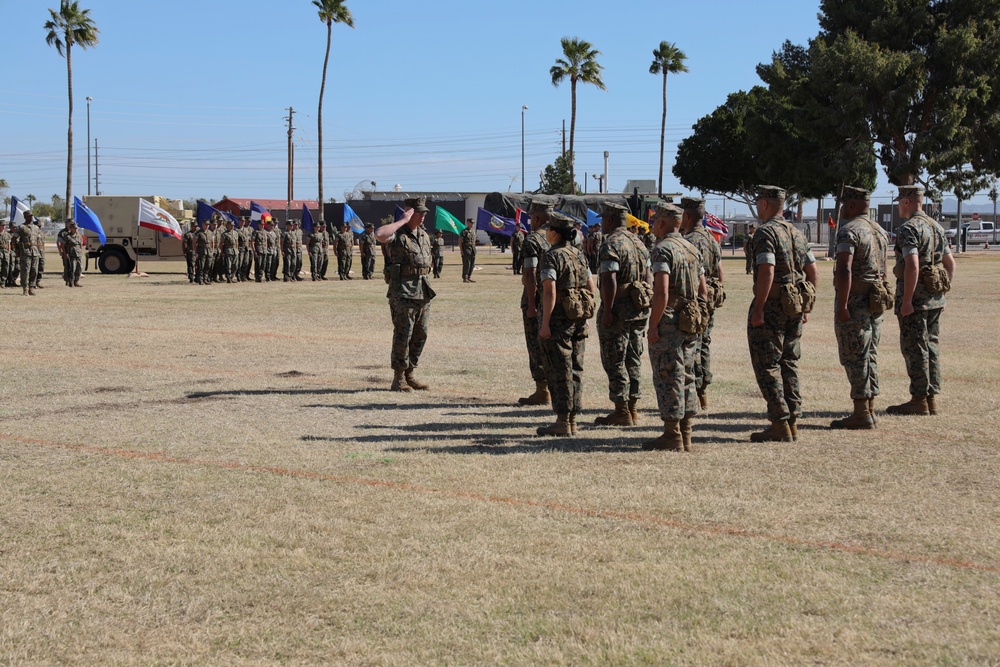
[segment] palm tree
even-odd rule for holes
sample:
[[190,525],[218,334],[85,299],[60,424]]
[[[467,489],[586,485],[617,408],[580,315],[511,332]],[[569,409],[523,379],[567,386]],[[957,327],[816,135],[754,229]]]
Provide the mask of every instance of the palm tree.
[[595,60],[600,54],[590,43],[576,38],[563,37],[561,41],[564,58],[558,58],[555,65],[549,69],[553,85],[558,86],[565,78],[569,79],[571,86],[571,116],[569,154],[569,174],[571,191],[576,189],[574,170],[575,156],[574,152],[576,113],[577,106],[576,89],[578,81],[595,85],[602,90],[607,90],[601,78],[602,66]]
[[318,107],[318,200],[320,204],[318,215],[320,224],[324,222],[323,201],[323,133],[322,111],[332,34],[332,23],[342,23],[352,28],[354,27],[353,17],[345,4],[345,0],[312,0],[312,4],[317,7],[320,20],[327,25],[327,39]]
[[663,188],[663,170],[665,135],[665,125],[667,110],[667,77],[668,73],[676,74],[689,71],[684,63],[687,57],[676,45],[662,40],[658,48],[653,51],[654,58],[648,72],[652,74],[662,74],[663,79],[661,131],[658,188],[658,194],[662,198]]
[[70,204],[72,200],[73,132],[72,118],[73,114],[72,64],[71,55],[73,46],[77,45],[84,49],[98,45],[99,30],[90,17],[90,9],[80,9],[78,0],[61,0],[59,11],[49,9],[51,19],[44,24],[44,28],[47,32],[46,43],[55,47],[58,53],[66,58],[68,78],[68,144],[65,216],[70,217]]
[[33,211],[33,202],[37,200],[37,199],[34,195],[30,194],[29,193],[26,197],[27,202],[28,200],[29,211]]

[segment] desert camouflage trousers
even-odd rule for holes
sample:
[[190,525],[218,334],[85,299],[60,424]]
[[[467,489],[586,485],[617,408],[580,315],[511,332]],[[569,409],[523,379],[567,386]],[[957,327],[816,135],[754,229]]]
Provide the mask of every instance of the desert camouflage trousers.
[[338,273],[341,278],[346,278],[350,274],[353,261],[353,254],[338,254],[337,260],[338,262]]
[[526,308],[522,308],[522,316],[524,333],[528,356],[529,367],[533,381],[538,382],[546,381],[546,376],[543,364],[544,357],[541,350],[541,341],[538,334],[539,321],[537,317],[528,317]]
[[706,331],[697,337],[694,369],[696,389],[701,392],[712,383],[713,377],[711,370],[711,352],[712,332],[714,328],[714,311],[709,315],[709,322]]
[[869,296],[865,294],[848,296],[848,307],[851,318],[848,322],[841,322],[834,318],[834,327],[838,345],[839,359],[846,372],[851,388],[851,399],[873,398],[879,395],[877,352],[881,334],[882,316],[872,316],[869,309]]
[[616,321],[609,327],[605,328],[600,323],[601,314],[598,313],[598,335],[602,365],[609,379],[609,400],[613,403],[622,403],[642,397],[640,388],[642,356],[644,352],[644,337],[647,320]]
[[391,353],[391,367],[395,370],[406,370],[416,368],[427,338],[431,303],[419,300],[394,297],[389,297],[389,305],[393,328],[393,337]]
[[764,306],[764,324],[756,328],[749,323],[754,303],[751,304],[747,319],[749,351],[753,368],[759,388],[767,404],[768,418],[773,421],[797,418],[801,415],[801,393],[798,375],[798,362],[801,356],[802,315],[788,316],[784,314],[778,299],[769,299]]
[[695,384],[694,367],[697,348],[697,335],[680,331],[675,324],[660,320],[658,331],[660,336],[658,341],[649,345],[649,353],[652,376],[660,416],[663,421],[674,421],[682,419],[686,413],[698,413],[699,404]]
[[26,256],[22,255],[20,258],[20,274],[21,286],[30,288],[36,286],[38,282],[38,276],[40,272],[39,261],[40,258],[36,256]]
[[582,409],[583,379],[583,363],[587,333],[587,320],[573,321],[553,316],[550,321],[550,330],[552,337],[548,340],[539,339],[544,368],[553,410],[557,414],[580,413]]
[[376,258],[374,254],[371,255],[362,256],[361,260],[362,266],[362,275],[364,279],[373,279],[375,271]]
[[900,334],[900,347],[910,381],[910,394],[917,397],[936,396],[941,392],[941,375],[939,349],[939,328],[942,309],[932,309],[923,311],[918,311],[906,317],[898,317]]

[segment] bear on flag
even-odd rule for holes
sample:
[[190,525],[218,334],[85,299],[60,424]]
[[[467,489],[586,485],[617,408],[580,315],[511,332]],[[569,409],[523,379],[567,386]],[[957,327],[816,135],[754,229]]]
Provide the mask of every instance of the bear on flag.
[[179,223],[165,210],[143,199],[140,199],[138,223],[139,227],[145,227],[160,232],[172,235],[179,239],[182,239],[182,232]]

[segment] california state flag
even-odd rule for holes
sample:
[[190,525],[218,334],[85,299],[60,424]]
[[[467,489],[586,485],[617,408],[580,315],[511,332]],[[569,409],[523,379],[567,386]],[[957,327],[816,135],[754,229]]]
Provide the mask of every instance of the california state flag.
[[140,199],[139,215],[138,222],[139,226],[149,228],[154,230],[172,235],[179,239],[182,239],[182,232],[179,223],[168,212],[157,206],[145,200]]

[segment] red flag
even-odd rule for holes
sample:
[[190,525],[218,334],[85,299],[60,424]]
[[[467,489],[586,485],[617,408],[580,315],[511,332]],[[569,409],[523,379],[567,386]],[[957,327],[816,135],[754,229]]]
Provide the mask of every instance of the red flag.
[[828,216],[828,226],[832,228],[836,227],[836,224],[832,215],[832,214]]

